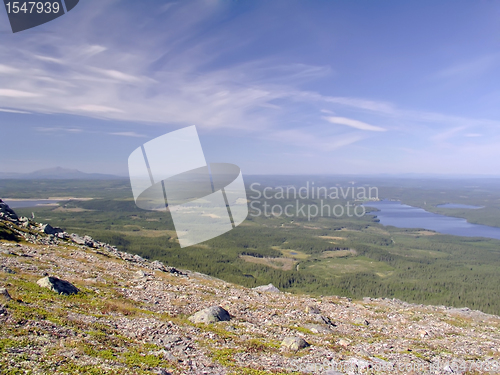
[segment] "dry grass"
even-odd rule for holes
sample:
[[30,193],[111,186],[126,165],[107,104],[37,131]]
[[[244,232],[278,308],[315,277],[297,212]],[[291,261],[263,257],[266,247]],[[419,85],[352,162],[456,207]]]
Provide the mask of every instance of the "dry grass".
[[70,213],[77,213],[82,212],[93,211],[95,210],[91,210],[80,208],[69,208],[61,207],[62,206],[58,207],[51,211],[54,211],[52,212]]
[[281,248],[277,246],[273,246],[272,248],[281,252],[286,258],[290,258],[296,260],[304,260],[310,258],[311,255],[310,255],[298,250],[288,249],[281,249]]
[[[161,237],[165,236],[176,237],[176,232],[172,230],[158,230],[138,229],[140,230],[124,231],[118,231],[118,234],[119,233],[132,236],[151,237]],[[134,228],[134,226],[128,226],[126,227],[130,227]]]
[[357,252],[353,249],[349,249],[351,250],[346,250],[328,251],[324,251],[321,255],[322,258],[335,258],[340,257],[353,256],[357,255]]
[[291,270],[296,263],[293,259],[287,258],[263,258],[255,257],[247,255],[240,255],[240,258],[247,262],[265,265],[276,269],[287,270]]
[[326,239],[338,240],[342,240],[346,239],[344,237],[334,236],[318,236],[321,238]]

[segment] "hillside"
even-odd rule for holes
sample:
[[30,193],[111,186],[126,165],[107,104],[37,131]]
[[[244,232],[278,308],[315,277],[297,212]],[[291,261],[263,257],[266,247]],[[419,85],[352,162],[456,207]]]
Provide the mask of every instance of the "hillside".
[[108,180],[123,179],[124,177],[107,174],[93,173],[88,173],[82,172],[76,169],[69,169],[58,167],[53,168],[48,168],[28,173],[16,173],[0,172],[0,179],[17,179],[28,180],[26,179],[44,180],[48,179],[51,180],[55,179],[56,180]]
[[[465,373],[472,374],[493,370],[500,360],[500,317],[473,310],[411,304],[394,299],[372,298],[357,300],[333,296],[313,297],[280,292],[270,288],[246,288],[190,271],[179,270],[126,253],[110,245],[19,217],[0,201],[0,374],[273,374],[404,373],[418,374],[430,371],[435,374]],[[79,289],[77,294],[60,294],[36,284],[48,276],[67,281]],[[190,315],[213,306],[220,306],[231,315],[213,314],[215,323],[196,323]]]

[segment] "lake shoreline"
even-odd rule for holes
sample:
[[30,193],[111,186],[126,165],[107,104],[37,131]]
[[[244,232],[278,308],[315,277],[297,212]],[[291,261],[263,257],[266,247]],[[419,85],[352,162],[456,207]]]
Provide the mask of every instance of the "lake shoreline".
[[469,222],[465,219],[434,213],[421,208],[403,204],[399,201],[391,200],[384,200],[377,202],[371,202],[363,206],[378,209],[376,211],[369,213],[378,219],[380,223],[385,226],[393,226],[398,228],[415,229],[424,229],[433,231],[442,234],[466,237],[480,237],[500,240],[500,228],[479,224],[474,224]]

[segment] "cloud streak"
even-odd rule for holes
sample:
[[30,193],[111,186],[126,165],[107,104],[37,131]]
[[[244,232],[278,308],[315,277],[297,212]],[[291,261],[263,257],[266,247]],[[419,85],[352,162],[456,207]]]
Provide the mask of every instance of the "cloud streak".
[[11,89],[0,89],[0,96],[9,98],[13,98],[17,99],[22,98],[31,98],[40,97],[41,95],[31,92],[24,91]]
[[146,135],[135,133],[137,132],[113,132],[108,134],[114,135],[127,137],[142,138],[147,137]]
[[29,114],[31,112],[23,111],[15,110],[0,108],[0,112],[9,113],[25,114]]
[[380,127],[368,124],[364,122],[356,120],[343,117],[324,117],[325,120],[333,124],[338,124],[348,126],[357,129],[366,131],[379,132],[383,132],[387,130],[387,129]]
[[[478,139],[470,134],[488,134],[487,130],[500,128],[500,121],[398,107],[395,103],[369,98],[343,96],[341,91],[313,89],[307,83],[333,75],[336,67],[282,61],[269,57],[238,60],[234,56],[253,41],[242,36],[230,38],[215,31],[206,36],[206,21],[218,11],[211,1],[169,3],[161,15],[137,15],[119,7],[112,7],[115,1],[86,0],[87,5],[79,7],[79,17],[70,15],[50,24],[54,33],[36,34],[25,33],[15,38],[5,39],[0,48],[0,95],[3,112],[24,113],[67,114],[99,119],[128,121],[134,131],[114,132],[103,130],[104,134],[141,139],[145,125],[169,129],[196,124],[202,132],[219,132],[226,134],[241,134],[259,140],[265,139],[315,151],[326,153],[375,137],[391,137],[395,134],[409,138],[440,143],[463,133],[471,141]],[[491,61],[487,59],[441,71],[441,77],[449,77],[488,68]],[[109,23],[114,23],[120,34],[109,29]],[[72,38],[66,38],[69,27],[73,30]],[[103,22],[102,15],[107,12],[110,18]],[[223,62],[225,56],[232,57]]]

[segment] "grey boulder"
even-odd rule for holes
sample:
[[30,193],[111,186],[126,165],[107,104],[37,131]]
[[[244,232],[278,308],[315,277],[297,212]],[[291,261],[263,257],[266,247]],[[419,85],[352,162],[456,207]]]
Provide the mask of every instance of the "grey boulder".
[[18,222],[18,217],[16,213],[4,202],[0,199],[0,219],[4,219],[7,220],[14,222]]
[[37,281],[37,284],[41,287],[47,288],[59,294],[71,295],[72,294],[77,294],[79,291],[75,286],[67,281],[63,280],[53,277],[47,276]]
[[135,278],[143,278],[147,277],[147,275],[144,271],[140,270],[138,270],[134,275]]
[[252,289],[262,292],[267,292],[280,293],[280,290],[277,288],[272,284],[268,284],[268,285],[259,286]]
[[75,243],[81,245],[85,245],[85,239],[80,237],[79,235],[73,233],[70,235],[70,239]]
[[305,324],[304,327],[305,328],[309,329],[311,332],[316,333],[331,333],[330,325],[322,324]]
[[40,227],[40,231],[50,235],[55,235],[62,232],[64,231],[60,228],[55,228],[53,227],[49,224],[45,224]]
[[299,350],[308,347],[309,345],[303,338],[297,337],[287,337],[282,341],[281,346],[283,348],[294,351],[298,351]]
[[218,322],[221,321],[230,321],[230,315],[226,310],[219,306],[213,306],[197,312],[188,318],[191,322],[196,323],[205,323],[205,324]]
[[329,317],[324,316],[320,314],[312,314],[310,319],[320,324],[325,324],[331,326],[335,326],[335,324],[331,321]]
[[320,314],[320,309],[318,307],[314,306],[306,306],[305,311],[308,314]]

